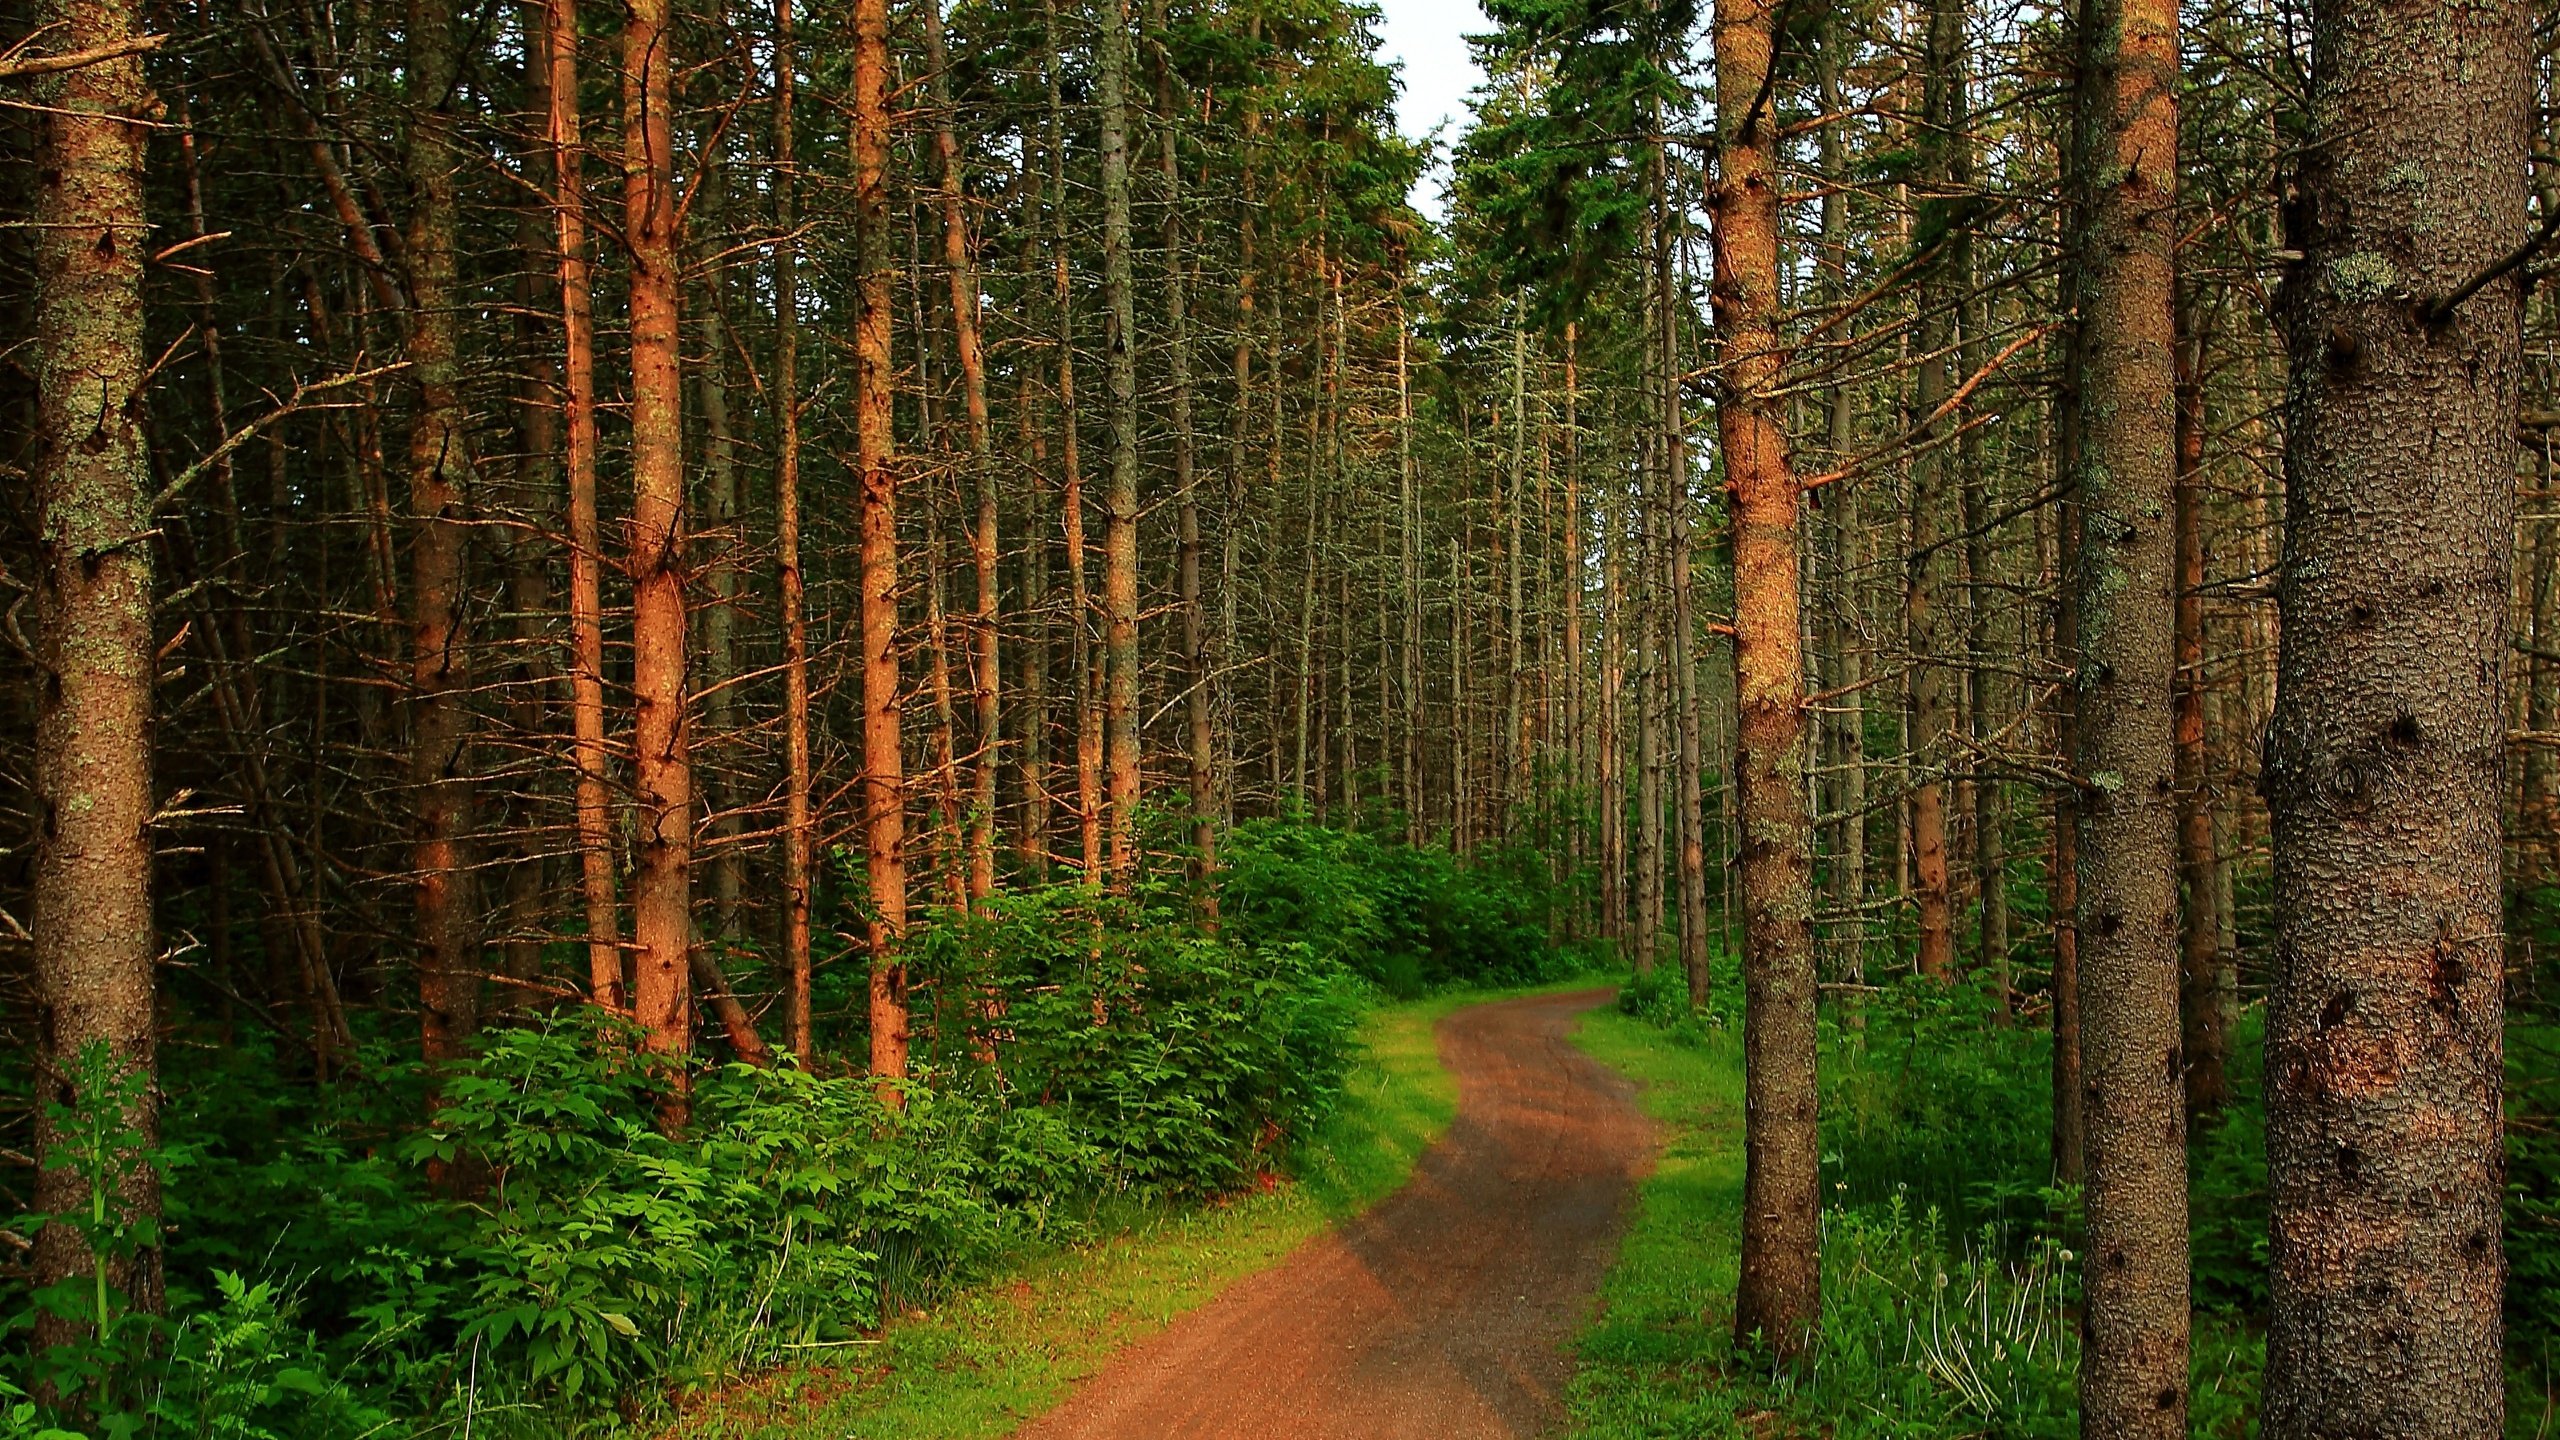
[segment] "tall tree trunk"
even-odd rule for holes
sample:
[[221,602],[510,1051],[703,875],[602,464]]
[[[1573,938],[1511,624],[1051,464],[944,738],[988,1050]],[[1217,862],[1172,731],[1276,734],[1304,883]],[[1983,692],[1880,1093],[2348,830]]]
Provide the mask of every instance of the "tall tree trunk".
[[[705,568],[709,592],[698,612],[703,723],[714,755],[735,744],[739,720],[735,618],[741,589],[737,443],[729,408],[728,327],[725,320],[725,263],[706,258],[700,325],[703,353],[693,378],[703,436],[701,453],[703,522],[699,530],[710,537],[715,556]],[[737,939],[743,862],[740,850],[739,796],[732,759],[714,768],[704,801],[713,814],[710,865],[714,929],[723,945]],[[696,197],[717,241],[727,238],[718,234],[715,203],[723,198],[719,159],[706,153]]]
[[1043,0],[1043,64],[1047,93],[1048,151],[1053,216],[1052,252],[1057,330],[1057,381],[1063,484],[1061,494],[1062,525],[1070,578],[1071,652],[1076,712],[1076,779],[1082,879],[1097,884],[1103,877],[1101,706],[1093,684],[1092,625],[1080,452],[1080,425],[1074,381],[1074,330],[1065,162],[1066,148],[1056,0]]
[[681,241],[673,172],[671,74],[672,18],[669,0],[632,0],[624,30],[623,107],[626,242],[630,253],[631,432],[633,503],[627,562],[633,584],[633,770],[638,816],[638,862],[633,884],[634,1012],[650,1051],[668,1061],[673,1084],[661,1104],[661,1123],[671,1131],[684,1125],[689,1109],[683,1078],[693,1032],[691,875],[695,816],[687,699],[687,602],[684,593],[685,500],[681,366]]
[[1197,487],[1185,239],[1182,224],[1181,129],[1165,2],[1152,0],[1150,27],[1164,204],[1162,227],[1172,457],[1178,509],[1177,579],[1187,691],[1185,735],[1190,774],[1192,869],[1200,913],[1212,927],[1217,923],[1216,757],[1213,734],[1212,661],[1202,583],[1202,539]]
[[1109,806],[1109,870],[1115,885],[1126,885],[1135,869],[1140,775],[1138,696],[1138,420],[1128,123],[1129,25],[1124,0],[1103,0],[1096,67],[1100,130],[1104,334],[1112,443],[1110,481],[1105,494],[1104,593],[1107,672],[1105,716]]
[[547,0],[548,123],[564,355],[562,397],[571,649],[571,691],[575,788],[574,812],[588,940],[590,1000],[609,1011],[625,1007],[603,695],[602,538],[597,491],[597,428],[591,273],[587,244],[578,66],[579,26],[575,0]]
[[464,630],[470,513],[478,482],[461,395],[460,308],[456,274],[458,65],[450,0],[409,0],[406,31],[407,67],[420,107],[412,120],[402,159],[414,206],[403,242],[410,289],[409,364],[418,402],[410,433],[409,512],[417,527],[411,548],[410,623],[410,773],[415,823],[411,860],[419,953],[422,1044],[430,1078],[464,1056],[478,1025],[482,971],[472,835],[473,812],[470,641]]
[[2301,252],[2281,301],[2293,366],[2278,691],[2262,782],[2273,813],[2277,967],[2267,1026],[2272,1293],[2263,1421],[2269,1440],[2345,1435],[2482,1440],[2502,1434],[2502,918],[2500,829],[2507,632],[2521,374],[2519,244],[2525,237],[2531,7],[2508,0],[2461,7],[2330,0],[2314,8],[2309,131],[2288,243]]
[[[2052,662],[2062,674],[2076,676],[2080,663],[2080,625],[2075,593],[2082,533],[2079,482],[2083,444],[2081,395],[2085,370],[2086,325],[2072,313],[2084,289],[2082,232],[2090,203],[2088,175],[2092,88],[2081,75],[2086,45],[2075,42],[2070,51],[2074,68],[2068,135],[2057,147],[2063,202],[2057,221],[2061,271],[2056,290],[2056,307],[2067,315],[2057,346],[2058,374],[2051,428],[2054,473],[2060,494],[2054,513],[2052,570],[2057,597],[2052,614]],[[2054,933],[2050,980],[2050,1160],[2056,1184],[2078,1185],[2085,1176],[2080,1006],[2078,904],[2080,800],[2076,785],[2067,781],[2051,790],[2049,908]],[[2077,686],[2059,686],[2053,702],[2051,742],[2060,767],[2068,774],[2078,755]]]
[[908,1067],[909,1025],[906,966],[901,951],[907,924],[904,775],[899,716],[897,464],[893,434],[895,369],[886,167],[890,142],[886,0],[858,0],[854,11],[853,200],[858,237],[854,380],[859,507],[865,834],[870,902],[868,923],[870,1068],[890,1106],[901,1106]]
[[[150,101],[138,55],[125,55],[43,78],[39,182],[34,200],[36,496],[34,797],[39,815],[30,914],[45,1053],[35,1075],[36,1213],[101,1216],[141,1242],[123,1254],[95,1252],[82,1228],[56,1220],[37,1231],[32,1280],[39,1286],[82,1281],[89,1321],[40,1307],[35,1341],[56,1348],[105,1338],[120,1313],[160,1308],[159,1174],[142,1156],[158,1138],[153,885],[153,730],[155,678],[151,483],[141,424],[144,375],[142,275],[150,244],[141,185]],[[130,41],[142,32],[132,0],[44,0],[34,16],[49,48],[67,54]],[[61,1124],[79,1106],[104,1115],[128,1138],[112,1148],[99,1192],[82,1165],[91,1148]]]
[[2180,880],[2183,891],[2180,946],[2181,1026],[2185,1100],[2190,1120],[2218,1110],[2232,1098],[2227,1070],[2236,980],[2221,942],[2222,880],[2208,770],[2203,602],[2203,338],[2193,327],[2182,302],[2178,317],[2175,435],[2175,650],[2174,733]]
[[977,273],[968,235],[963,176],[939,0],[928,0],[921,11],[937,121],[935,135],[943,226],[943,261],[948,277],[955,349],[962,384],[974,516],[970,531],[971,560],[976,583],[975,608],[971,622],[973,719],[976,733],[967,832],[967,897],[981,902],[993,892],[997,780],[1002,761],[998,564],[1000,556],[998,492],[992,452]]
[[[1915,770],[1908,807],[1909,851],[1918,924],[1917,969],[1924,976],[1951,982],[1955,974],[1947,828],[1947,779],[1955,714],[1951,667],[1952,549],[1945,534],[1951,475],[1948,448],[1941,444],[1913,458],[1910,521],[1911,557],[1906,592],[1906,622],[1910,652],[1909,763]],[[1957,151],[1971,142],[1959,129],[1966,0],[1929,0],[1924,40],[1921,201],[1945,211],[1956,203]],[[1943,254],[1926,263],[1919,291],[1917,408],[1922,417],[1934,417],[1952,391],[1953,314],[1962,277]]]
[[2085,519],[2075,586],[2081,653],[2076,773],[2082,780],[2078,902],[2088,1250],[2080,1386],[2084,1434],[2111,1437],[2185,1437],[2188,1375],[2188,1265],[2184,1112],[2178,1076],[2176,837],[2172,727],[2174,546],[2173,325],[2177,158],[2178,15],[2175,0],[2084,0],[2081,20],[2089,125],[2090,210],[2084,221],[2079,310],[2085,329],[2079,492]]
[[776,300],[774,402],[776,421],[775,490],[778,580],[781,612],[785,748],[783,949],[788,982],[787,1044],[805,1066],[813,1057],[812,944],[813,831],[805,584],[801,556],[799,346],[796,139],[796,64],[793,0],[775,0],[774,188],[778,240],[774,253]]
[[1681,359],[1679,320],[1687,297],[1674,234],[1678,221],[1665,145],[1653,144],[1654,270],[1658,354],[1660,479],[1665,517],[1665,567],[1670,593],[1667,658],[1671,674],[1662,692],[1674,715],[1674,807],[1677,819],[1678,948],[1692,1009],[1704,1009],[1711,990],[1703,786],[1704,756],[1696,659],[1696,623],[1692,569],[1693,525],[1684,424],[1684,366]]
[[1762,97],[1776,56],[1777,0],[1726,0],[1713,26],[1720,148],[1710,206],[1715,263],[1713,304],[1723,343],[1725,389],[1717,414],[1731,507],[1734,579],[1735,777],[1742,835],[1740,874],[1744,919],[1746,1163],[1736,1335],[1792,1362],[1804,1354],[1819,1322],[1819,1168],[1812,822],[1806,807],[1806,738],[1800,538],[1801,490],[1789,462],[1777,388],[1787,359],[1779,335],[1777,120]]

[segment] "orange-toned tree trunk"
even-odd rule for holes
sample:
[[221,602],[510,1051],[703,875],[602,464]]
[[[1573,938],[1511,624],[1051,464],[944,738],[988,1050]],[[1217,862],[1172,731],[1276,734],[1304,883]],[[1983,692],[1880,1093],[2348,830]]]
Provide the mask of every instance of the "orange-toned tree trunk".
[[1813,832],[1805,789],[1807,735],[1799,545],[1802,492],[1789,461],[1778,396],[1785,357],[1779,334],[1777,121],[1763,100],[1777,39],[1776,0],[1729,0],[1716,11],[1713,33],[1722,148],[1712,195],[1715,318],[1724,338],[1725,393],[1717,411],[1731,506],[1737,718],[1734,769],[1742,834],[1740,880],[1744,919],[1746,1172],[1736,1333],[1790,1362],[1805,1352],[1819,1321],[1819,1152],[1812,870]]
[[904,791],[899,715],[897,482],[894,446],[893,273],[890,263],[886,171],[889,142],[887,16],[885,0],[857,0],[854,12],[853,198],[858,237],[858,300],[854,342],[863,672],[863,789],[871,908],[868,928],[870,1063],[891,1104],[898,1104],[908,1065],[907,973],[900,950],[907,924]]
[[1102,0],[1097,65],[1103,234],[1104,335],[1112,444],[1110,478],[1106,489],[1103,594],[1106,629],[1105,735],[1109,810],[1109,871],[1116,884],[1126,884],[1136,862],[1136,813],[1140,791],[1140,744],[1138,711],[1138,426],[1128,130],[1129,26],[1124,0]]
[[686,688],[688,629],[682,570],[685,529],[680,335],[681,253],[673,174],[670,79],[672,32],[669,0],[632,0],[623,36],[625,230],[630,256],[631,431],[633,504],[627,563],[633,585],[633,772],[638,814],[638,861],[633,885],[634,1011],[649,1050],[671,1062],[677,1084],[662,1106],[662,1124],[675,1129],[687,1118],[682,1078],[693,1031],[691,869],[694,821]]
[[975,607],[971,620],[971,696],[975,731],[967,825],[967,897],[974,903],[993,893],[997,781],[1003,757],[1000,700],[999,576],[1000,541],[998,495],[992,453],[978,280],[964,203],[964,180],[958,138],[950,118],[954,111],[938,0],[927,0],[921,12],[937,120],[935,140],[940,169],[939,198],[943,222],[943,261],[948,276],[956,356],[960,367],[975,515],[970,530],[970,552],[976,584]]
[[[35,799],[38,817],[31,918],[47,1062],[36,1067],[37,1213],[88,1215],[92,1184],[57,1117],[65,1106],[111,1107],[132,1144],[111,1157],[105,1198],[110,1219],[148,1238],[160,1214],[158,1176],[139,1154],[157,1138],[152,736],[155,680],[151,482],[140,419],[143,376],[142,273],[150,242],[141,190],[149,100],[138,55],[68,70],[39,84],[42,174],[34,198],[36,423],[35,722]],[[79,1228],[49,1222],[35,1236],[35,1283],[83,1280],[89,1321],[41,1310],[35,1339],[46,1347],[83,1342],[121,1312],[159,1308],[157,1245],[100,1260]],[[45,0],[35,17],[48,49],[71,53],[131,40],[141,32],[133,0]],[[106,1062],[94,1071],[80,1062],[93,1053]]]
[[562,407],[568,553],[575,825],[588,934],[591,1001],[610,1010],[625,1007],[602,679],[601,527],[597,494],[597,434],[591,269],[587,251],[582,126],[578,87],[578,25],[576,0],[548,0],[547,48],[549,120],[558,275],[564,347]]

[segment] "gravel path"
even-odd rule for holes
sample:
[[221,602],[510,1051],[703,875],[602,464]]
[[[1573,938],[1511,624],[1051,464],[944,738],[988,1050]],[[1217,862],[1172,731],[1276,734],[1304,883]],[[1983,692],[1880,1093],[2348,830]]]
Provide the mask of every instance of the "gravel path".
[[1460,1103],[1449,1133],[1423,1157],[1407,1186],[1340,1231],[1308,1243],[1276,1268],[1248,1279],[1117,1358],[1052,1413],[1017,1432],[1016,1440],[1468,1440],[1543,1435],[1558,1422],[1571,1363],[1566,1347],[1588,1314],[1589,1298],[1613,1254],[1636,1183],[1650,1168],[1655,1139],[1626,1082],[1587,1057],[1567,1037],[1578,1015],[1610,999],[1605,990],[1488,1003],[1453,1012],[1438,1028],[1441,1058],[1458,1082]]

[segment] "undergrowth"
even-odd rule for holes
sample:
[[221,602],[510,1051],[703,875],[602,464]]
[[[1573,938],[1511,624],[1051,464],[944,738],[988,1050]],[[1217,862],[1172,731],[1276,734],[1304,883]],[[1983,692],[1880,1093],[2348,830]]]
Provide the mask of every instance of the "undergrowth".
[[[115,1264],[159,1263],[167,1276],[164,1314],[115,1313],[105,1284],[0,1291],[0,1440],[337,1440],[341,1437],[575,1435],[645,1424],[787,1361],[872,1346],[884,1323],[950,1297],[1012,1258],[1245,1193],[1307,1164],[1307,1140],[1343,1109],[1362,1011],[1379,993],[1534,980],[1582,960],[1545,943],[1558,903],[1541,862],[1458,867],[1448,856],[1298,824],[1249,825],[1229,842],[1224,926],[1209,930],[1178,880],[1117,896],[1070,884],[1019,889],[965,919],[940,912],[907,942],[914,985],[914,1076],[892,1097],[859,1072],[861,1006],[826,1002],[861,984],[858,959],[826,977],[819,1054],[770,1069],[702,1063],[690,1075],[692,1123],[670,1136],[651,1122],[671,1075],[618,1022],[581,1008],[516,1012],[446,1076],[434,1108],[404,1038],[384,1029],[332,1084],[297,1075],[286,1039],[248,1026],[219,1044],[182,1016],[164,1053],[163,1143],[102,1131],[89,1138],[94,1195],[149,1167],[164,1185],[166,1223],[157,1233],[115,1234],[86,1214],[23,1217],[9,1228],[25,1238],[49,1221],[75,1226]],[[27,1343],[41,1312],[80,1337],[39,1350]],[[105,1061],[78,1093],[113,1094]]]

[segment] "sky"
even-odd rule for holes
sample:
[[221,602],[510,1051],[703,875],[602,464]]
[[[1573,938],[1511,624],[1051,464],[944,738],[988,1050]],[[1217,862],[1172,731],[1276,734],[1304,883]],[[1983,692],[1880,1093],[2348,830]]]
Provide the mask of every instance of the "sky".
[[[1443,135],[1444,144],[1454,139],[1467,111],[1467,95],[1483,79],[1464,37],[1490,28],[1475,0],[1376,0],[1383,16],[1379,29],[1382,59],[1402,62],[1403,90],[1398,103],[1399,128],[1407,137],[1422,138],[1443,120],[1452,122]],[[1412,197],[1418,208],[1437,219],[1445,216],[1444,189],[1448,173],[1444,164],[1423,176]]]

